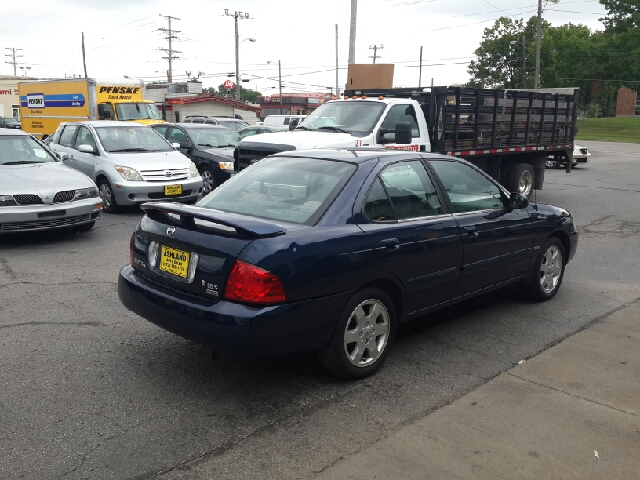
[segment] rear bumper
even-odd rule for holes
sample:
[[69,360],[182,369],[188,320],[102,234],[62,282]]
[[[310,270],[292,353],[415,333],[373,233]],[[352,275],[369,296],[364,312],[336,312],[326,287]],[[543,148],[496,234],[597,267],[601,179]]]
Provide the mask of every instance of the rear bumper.
[[126,266],[120,272],[118,282],[119,299],[126,308],[162,328],[187,339],[211,346],[217,350],[240,353],[244,356],[257,357],[272,356],[322,347],[328,343],[335,323],[351,293],[348,292],[318,299],[282,305],[263,307],[251,306],[225,301],[213,302],[173,290],[146,279],[130,266]]
[[[150,201],[168,200],[173,201],[185,201],[196,200],[201,195],[203,184],[202,178],[200,176],[193,178],[173,181],[161,182],[114,182],[113,189],[116,200],[119,205],[132,205]],[[164,196],[164,186],[181,184],[184,195],[172,196]]]

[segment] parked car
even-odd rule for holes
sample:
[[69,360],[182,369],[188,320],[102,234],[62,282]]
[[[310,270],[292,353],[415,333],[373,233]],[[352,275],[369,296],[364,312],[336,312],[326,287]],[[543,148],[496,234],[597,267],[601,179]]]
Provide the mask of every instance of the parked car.
[[103,203],[104,211],[109,213],[116,212],[120,206],[139,204],[150,200],[169,199],[182,202],[195,202],[203,191],[203,182],[195,164],[178,151],[153,129],[141,124],[112,121],[86,121],[61,124],[53,136],[50,145],[53,150],[61,155],[65,164],[86,174],[97,184]]
[[234,131],[224,127],[204,124],[187,123],[183,124],[170,124],[156,125],[152,127],[172,144],[179,144],[179,150],[195,163],[203,180],[203,193],[207,194],[234,174],[234,160],[233,155],[235,147],[240,139],[239,135]]
[[283,354],[294,351],[318,349],[324,365],[337,374],[351,378],[362,378],[376,371],[388,355],[398,323],[509,284],[518,283],[527,296],[536,300],[550,300],[560,288],[567,262],[575,255],[578,238],[572,217],[565,209],[543,204],[530,205],[525,195],[509,192],[476,167],[460,159],[435,154],[356,149],[288,151],[264,159],[230,179],[192,207],[160,202],[144,204],[145,215],[131,239],[131,264],[119,272],[119,298],[127,308],[163,328],[188,339],[251,356]]
[[261,125],[257,125],[255,126],[249,126],[242,129],[238,132],[241,139],[251,136],[264,133],[271,133],[279,131],[287,131],[289,127],[277,127]]
[[191,116],[187,116],[184,121],[184,123],[201,123],[224,126],[237,132],[243,128],[250,125],[249,123],[241,119],[230,117],[202,116],[198,115]]
[[268,115],[264,120],[261,125],[270,126],[286,126],[287,128],[293,123],[293,128],[299,124],[305,119],[307,118],[307,115]]
[[93,181],[86,176],[65,166],[45,146],[25,132],[12,130],[0,130],[0,234],[15,232],[34,231],[67,227],[72,227],[78,230],[91,230],[99,216],[101,209],[101,201],[98,190]]
[[[573,160],[572,167],[574,167],[579,163],[587,163],[591,154],[586,147],[578,144],[574,144],[573,155]],[[546,163],[547,168],[561,168],[568,162],[549,157],[549,158]]]
[[0,128],[13,129],[21,129],[21,123],[16,119],[12,117],[6,117],[8,118],[0,117]]

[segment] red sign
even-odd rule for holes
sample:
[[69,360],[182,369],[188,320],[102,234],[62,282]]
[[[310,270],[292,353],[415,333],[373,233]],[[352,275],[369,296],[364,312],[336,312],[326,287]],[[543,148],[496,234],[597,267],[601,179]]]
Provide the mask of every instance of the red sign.
[[232,80],[228,79],[223,83],[223,85],[226,90],[230,90],[234,88],[236,86],[234,82]]

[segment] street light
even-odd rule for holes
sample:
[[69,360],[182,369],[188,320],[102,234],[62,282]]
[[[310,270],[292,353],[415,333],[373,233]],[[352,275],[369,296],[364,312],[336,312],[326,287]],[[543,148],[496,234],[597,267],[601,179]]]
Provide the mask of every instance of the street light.
[[[282,93],[281,72],[281,62],[282,61],[278,60],[279,81],[278,86],[279,84],[279,95],[280,101],[279,99],[280,107],[280,115],[282,115],[283,102],[282,99]],[[267,65],[268,64],[274,63],[271,61],[267,61]]]

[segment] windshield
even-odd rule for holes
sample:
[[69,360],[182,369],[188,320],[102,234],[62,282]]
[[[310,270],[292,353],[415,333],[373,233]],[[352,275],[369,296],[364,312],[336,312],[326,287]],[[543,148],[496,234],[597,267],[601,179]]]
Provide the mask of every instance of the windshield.
[[232,177],[199,202],[197,206],[263,218],[301,224],[313,225],[333,201],[356,169],[354,165],[346,163],[304,158],[271,157],[262,160]]
[[240,136],[234,131],[228,129],[216,128],[187,128],[186,129],[193,141],[199,146],[212,148],[221,147],[235,147],[240,140]]
[[116,103],[116,111],[118,120],[122,121],[133,120],[145,120],[143,119],[162,120],[161,116],[155,104],[145,103]]
[[57,160],[36,141],[32,138],[27,136],[0,136],[0,165],[14,165],[38,163],[54,162]]
[[230,121],[218,120],[218,124],[229,129],[231,129],[237,132],[238,131],[248,126],[248,123],[242,122],[236,122]]
[[338,101],[327,103],[321,106],[308,116],[297,128],[312,130],[331,131],[348,133],[352,135],[362,137],[370,134],[387,105],[382,102],[360,101]]
[[146,152],[169,151],[173,150],[166,140],[154,130],[149,127],[142,126],[119,126],[97,127],[96,131],[103,147],[108,152]]

